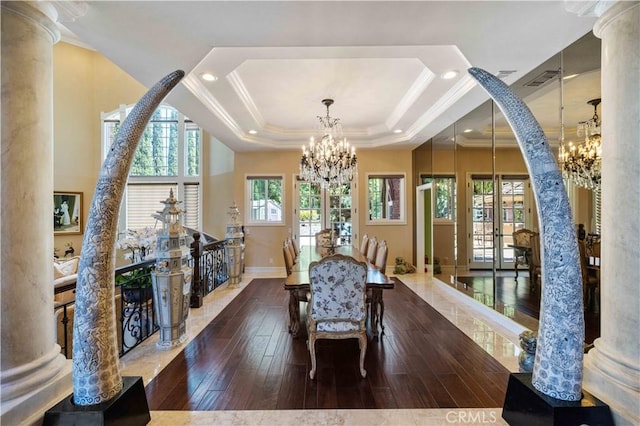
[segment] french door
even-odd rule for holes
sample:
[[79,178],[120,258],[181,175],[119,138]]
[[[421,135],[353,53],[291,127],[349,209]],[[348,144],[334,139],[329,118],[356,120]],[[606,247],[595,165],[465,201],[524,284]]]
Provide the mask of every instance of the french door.
[[509,269],[514,267],[514,249],[508,245],[513,244],[512,233],[516,230],[531,227],[531,190],[528,176],[500,175],[494,181],[491,176],[472,175],[468,185],[469,201],[470,208],[468,209],[470,228],[468,245],[469,249],[469,267],[476,269],[492,269],[495,262],[496,269]]
[[297,178],[294,185],[294,189],[297,195],[297,202],[294,211],[294,226],[300,246],[315,245],[315,234],[323,229],[333,229],[338,238],[338,243],[342,245],[351,244],[352,234],[352,194],[351,185],[347,184],[331,189],[323,189],[318,185],[301,180]]

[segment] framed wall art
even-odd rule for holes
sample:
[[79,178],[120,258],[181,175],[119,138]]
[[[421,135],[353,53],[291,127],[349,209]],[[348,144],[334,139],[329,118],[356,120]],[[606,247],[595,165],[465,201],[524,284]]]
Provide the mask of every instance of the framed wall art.
[[54,235],[70,235],[83,233],[82,212],[83,192],[72,192],[54,191],[53,200],[53,213]]

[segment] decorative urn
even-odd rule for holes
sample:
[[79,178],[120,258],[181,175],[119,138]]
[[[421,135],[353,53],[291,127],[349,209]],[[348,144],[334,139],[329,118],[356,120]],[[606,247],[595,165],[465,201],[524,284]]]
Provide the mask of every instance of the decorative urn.
[[175,199],[172,189],[168,198],[160,202],[165,205],[164,209],[153,216],[162,223],[162,229],[157,232],[156,265],[152,278],[153,284],[153,297],[157,322],[160,328],[157,347],[161,349],[167,349],[180,344],[186,340],[186,320],[188,316],[191,290],[192,270],[188,263],[190,251],[187,242],[187,236],[181,221],[181,216],[185,212],[176,206],[182,202]]
[[235,287],[240,283],[244,267],[244,254],[245,250],[243,226],[239,219],[240,212],[235,202],[229,208],[228,214],[230,218],[226,228],[225,260],[227,264],[229,279],[229,287]]

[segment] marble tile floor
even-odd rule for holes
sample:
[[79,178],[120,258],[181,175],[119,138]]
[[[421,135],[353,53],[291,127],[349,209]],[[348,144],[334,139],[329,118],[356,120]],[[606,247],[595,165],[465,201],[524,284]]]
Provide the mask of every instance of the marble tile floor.
[[[151,411],[151,426],[205,425],[358,425],[439,425],[506,424],[501,417],[501,407],[480,409],[413,409],[391,410],[281,410],[265,411],[261,410],[243,411]],[[518,334],[525,328],[455,290],[428,274],[415,273],[397,276],[403,283],[437,310],[510,371],[517,372],[520,349],[518,345]],[[187,322],[187,339],[185,343],[168,350],[156,349],[157,334],[153,336],[136,349],[121,359],[121,371],[123,376],[142,376],[146,385],[214,318],[232,301],[253,278],[269,278],[275,275],[246,273],[236,289],[224,285],[205,297],[203,308],[191,309]]]

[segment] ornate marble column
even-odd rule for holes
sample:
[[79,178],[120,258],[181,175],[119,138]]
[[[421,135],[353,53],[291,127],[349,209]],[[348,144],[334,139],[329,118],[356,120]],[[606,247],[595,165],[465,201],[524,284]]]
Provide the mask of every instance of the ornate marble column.
[[640,223],[637,218],[640,207],[640,97],[640,2],[620,1],[604,12],[594,26],[594,34],[602,39],[602,179],[602,212],[601,337],[595,340],[595,347],[585,356],[584,388],[611,406],[617,425],[640,423],[640,286],[638,281],[640,269]]
[[53,271],[52,266],[53,244],[52,201],[53,187],[53,93],[52,66],[53,44],[59,40],[59,34],[56,26],[57,12],[51,5],[43,2],[3,1],[1,5],[1,48],[2,52],[1,111],[2,130],[1,141],[1,276],[1,363],[0,367],[1,389],[1,423],[6,424],[22,424],[29,417],[69,390],[71,365],[60,353],[60,347],[55,343],[53,321]]

